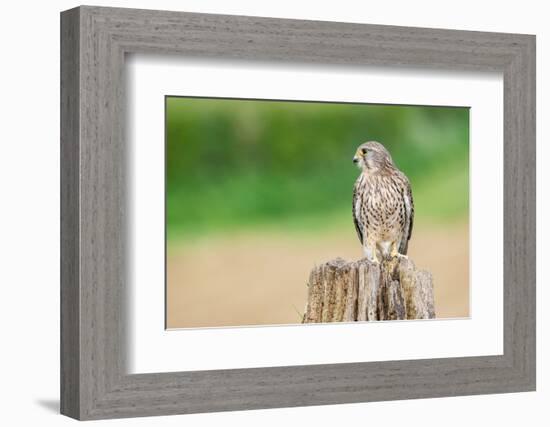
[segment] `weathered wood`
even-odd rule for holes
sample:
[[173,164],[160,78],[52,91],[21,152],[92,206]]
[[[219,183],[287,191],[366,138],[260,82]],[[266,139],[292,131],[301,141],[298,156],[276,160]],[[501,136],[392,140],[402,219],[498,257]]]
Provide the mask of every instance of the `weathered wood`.
[[429,319],[435,317],[433,285],[432,277],[429,272],[417,269],[410,259],[403,257],[397,257],[381,261],[380,265],[364,259],[348,262],[340,258],[325,263],[312,269],[308,284],[308,299],[302,323],[337,322],[386,320]]

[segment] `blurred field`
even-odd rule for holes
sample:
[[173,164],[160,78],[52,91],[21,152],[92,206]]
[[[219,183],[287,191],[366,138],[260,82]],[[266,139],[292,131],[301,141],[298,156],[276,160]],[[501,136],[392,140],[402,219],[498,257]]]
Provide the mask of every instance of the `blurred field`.
[[467,108],[349,104],[181,98],[166,98],[166,131],[167,327],[172,328],[299,323],[306,299],[306,280],[313,265],[339,256],[355,260],[363,255],[351,218],[351,199],[353,184],[359,172],[351,162],[356,146],[367,140],[378,140],[388,148],[396,164],[411,180],[415,205],[415,225],[408,253],[419,268],[426,269],[434,274],[436,317],[443,318],[469,316],[468,186],[469,182],[469,112]]
[[[170,247],[167,274],[168,328],[268,324],[300,323],[306,298],[306,280],[313,265],[340,256],[349,259],[361,258],[360,246],[353,229],[349,229],[333,230],[318,237],[311,235],[299,236],[282,233],[261,233],[257,232],[219,238],[212,237]],[[411,241],[410,255],[418,267],[431,271],[434,276],[436,317],[441,318],[469,317],[469,237],[467,224],[456,224],[451,227],[419,227]]]

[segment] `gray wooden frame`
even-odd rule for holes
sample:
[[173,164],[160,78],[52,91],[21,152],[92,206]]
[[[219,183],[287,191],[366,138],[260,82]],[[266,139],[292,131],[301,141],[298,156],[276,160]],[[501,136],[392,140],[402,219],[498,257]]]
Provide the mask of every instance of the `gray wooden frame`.
[[[61,413],[79,419],[93,419],[284,407],[535,390],[535,36],[371,25],[94,7],[84,6],[61,13]],[[456,70],[488,70],[504,73],[504,355],[494,356],[358,363],[127,375],[125,368],[126,215],[125,111],[124,57],[133,52],[174,54],[197,57],[236,58],[331,64],[409,66]]]

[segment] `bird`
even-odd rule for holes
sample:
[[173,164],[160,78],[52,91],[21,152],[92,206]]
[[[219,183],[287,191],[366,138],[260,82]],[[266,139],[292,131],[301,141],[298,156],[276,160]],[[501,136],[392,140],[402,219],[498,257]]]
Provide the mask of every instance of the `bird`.
[[413,229],[414,207],[411,185],[406,175],[396,167],[389,152],[379,141],[369,141],[359,145],[352,160],[361,171],[354,185],[352,210],[355,227],[363,249],[364,256],[371,262],[380,263],[380,258],[387,259],[393,257],[406,257],[409,243]]

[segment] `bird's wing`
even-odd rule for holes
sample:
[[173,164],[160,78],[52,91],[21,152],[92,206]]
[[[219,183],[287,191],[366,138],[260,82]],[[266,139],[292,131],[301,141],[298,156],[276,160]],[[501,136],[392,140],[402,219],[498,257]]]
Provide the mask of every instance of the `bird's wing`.
[[408,180],[406,180],[406,185],[404,189],[403,194],[405,206],[405,225],[404,229],[403,238],[400,243],[399,252],[400,253],[406,256],[408,248],[408,242],[410,239],[412,234],[414,215],[414,206],[411,186]]
[[359,193],[358,186],[357,183],[354,187],[353,196],[352,210],[354,223],[357,234],[362,245],[363,243],[363,237],[362,228],[359,222],[359,207],[357,206],[357,202],[359,197]]

